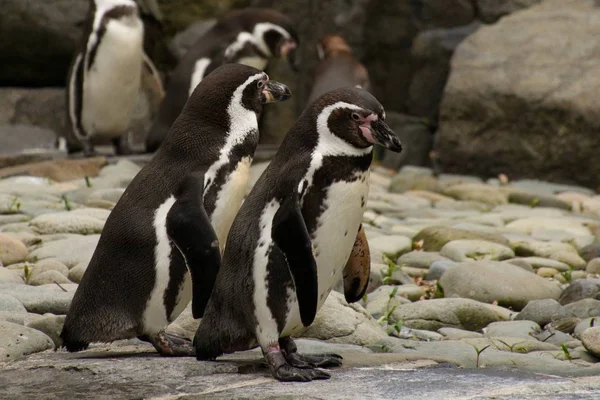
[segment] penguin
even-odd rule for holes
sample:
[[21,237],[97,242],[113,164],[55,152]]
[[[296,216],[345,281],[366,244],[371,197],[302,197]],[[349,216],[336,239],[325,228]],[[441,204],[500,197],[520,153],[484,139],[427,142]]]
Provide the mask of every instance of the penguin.
[[192,308],[194,315],[201,315],[211,292],[220,261],[220,245],[224,245],[231,224],[245,194],[251,161],[258,142],[257,116],[264,104],[287,99],[292,95],[286,85],[270,80],[265,72],[240,64],[227,64],[213,71],[198,85],[167,136],[162,147],[132,181],[110,214],[93,255],[68,311],[61,337],[68,351],[80,351],[93,342],[104,342],[137,337],[153,344],[161,355],[182,356],[195,354],[191,341],[164,333],[166,326],[178,316],[193,297]]
[[260,346],[272,376],[283,381],[306,381],[329,378],[329,373],[314,367],[341,366],[341,357],[334,355],[299,355],[292,337],[310,325],[335,284],[344,276],[345,297],[350,302],[359,301],[367,288],[370,265],[368,247],[361,224],[369,189],[369,174],[374,143],[378,143],[398,153],[402,148],[400,140],[384,121],[386,116],[383,106],[366,90],[354,87],[346,87],[326,93],[306,108],[284,139],[278,151],[245,200],[232,225],[212,294],[194,338],[197,360],[213,359],[223,354]]
[[317,45],[317,49],[320,61],[316,68],[314,82],[307,104],[311,104],[315,100],[323,94],[335,89],[348,86],[358,86],[370,92],[371,86],[368,71],[360,61],[355,58],[349,45],[340,35],[330,35],[323,36]]
[[164,100],[161,104],[158,115],[146,139],[146,152],[154,152],[159,147],[170,127],[179,114],[189,95],[200,81],[209,73],[223,63],[240,63],[264,70],[272,57],[286,57],[293,68],[297,69],[295,53],[299,40],[291,19],[277,11],[258,8],[247,8],[232,12],[219,21],[202,36],[195,43],[185,55],[170,76]]
[[[85,157],[95,154],[91,138],[101,138],[113,141],[119,155],[121,150],[119,137],[127,130],[140,85],[140,77],[143,63],[151,62],[143,55],[143,43],[144,29],[136,2],[132,0],[90,0],[90,8],[84,30],[84,39],[80,48],[76,53],[69,71],[67,86],[67,111],[69,124],[74,136],[82,145]],[[72,152],[77,150],[77,146],[71,146],[67,149]]]

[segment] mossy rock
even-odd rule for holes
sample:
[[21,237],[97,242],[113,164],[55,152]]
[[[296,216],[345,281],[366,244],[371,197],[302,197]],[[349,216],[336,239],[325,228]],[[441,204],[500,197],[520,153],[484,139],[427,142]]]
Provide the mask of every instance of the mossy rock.
[[511,246],[508,240],[502,236],[492,233],[469,231],[455,228],[440,226],[433,226],[422,229],[413,239],[413,242],[418,242],[423,240],[423,250],[428,251],[440,251],[445,244],[451,241],[464,239],[471,240],[482,240],[500,244],[509,247]]

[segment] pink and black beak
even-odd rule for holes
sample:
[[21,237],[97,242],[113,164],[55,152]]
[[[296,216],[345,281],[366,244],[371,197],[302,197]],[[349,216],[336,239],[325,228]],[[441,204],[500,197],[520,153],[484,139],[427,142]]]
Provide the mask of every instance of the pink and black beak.
[[359,122],[361,131],[365,139],[372,144],[376,143],[394,152],[402,152],[402,145],[400,140],[393,130],[376,114],[373,113],[363,117],[357,114],[356,120]]
[[292,96],[290,89],[285,85],[279,82],[269,80],[265,85],[262,90],[261,96],[261,100],[262,104],[271,103],[279,101],[284,101],[288,99]]
[[289,39],[282,41],[284,42],[280,45],[280,49],[279,51],[281,56],[287,59],[290,66],[295,72],[299,72],[299,63],[297,57],[297,41],[290,39]]

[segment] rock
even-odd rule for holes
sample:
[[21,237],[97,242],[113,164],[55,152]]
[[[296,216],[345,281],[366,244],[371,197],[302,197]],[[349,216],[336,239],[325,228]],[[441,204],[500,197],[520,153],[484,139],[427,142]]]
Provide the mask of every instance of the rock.
[[541,331],[541,327],[537,323],[532,321],[521,320],[519,321],[505,321],[492,323],[485,328],[484,331],[485,336],[490,337],[503,337],[501,336],[530,339],[535,334],[539,333]]
[[458,340],[466,338],[480,338],[484,336],[481,333],[468,331],[466,330],[447,327],[438,329],[438,333],[442,334],[447,340]]
[[6,283],[22,285],[24,282],[20,275],[14,271],[7,268],[1,267],[0,268],[0,283]]
[[466,200],[482,202],[491,206],[508,203],[508,195],[497,188],[493,186],[489,185],[470,183],[463,184],[455,185],[445,189],[443,193],[459,200]]
[[4,233],[0,233],[0,264],[7,265],[23,261],[27,256],[29,252],[26,246],[20,241]]
[[418,197],[423,198],[430,201],[434,204],[444,201],[454,201],[452,198],[438,193],[426,190],[411,190],[404,193],[406,195],[414,197]]
[[15,311],[0,311],[0,321],[5,321],[21,325],[25,325],[30,322],[35,320],[41,318],[41,315],[33,313],[29,313],[25,310],[26,311],[13,312]]
[[45,243],[41,247],[34,250],[29,255],[28,260],[34,262],[48,258],[55,258],[59,260],[68,267],[71,268],[82,262],[89,263],[98,242],[100,235],[89,235],[57,240]]
[[596,274],[596,275],[600,274],[600,258],[595,258],[588,262],[588,263],[585,271],[590,274]]
[[591,298],[596,298],[600,293],[600,279],[589,279],[585,280],[578,280],[572,283],[564,290],[560,296],[559,300],[560,304],[564,305],[578,301],[582,299]]
[[412,44],[411,55],[415,70],[409,87],[408,110],[412,114],[428,118],[432,121],[437,120],[443,91],[450,69],[450,59],[457,45],[480,26],[477,21],[467,25],[446,29],[433,29],[420,32],[415,38]]
[[542,1],[543,0],[478,0],[476,1],[478,12],[478,17],[487,23],[491,23],[495,22],[501,17],[522,9],[530,7]]
[[490,337],[475,339],[469,338],[461,340],[461,341],[469,344],[476,348],[481,349],[488,345],[498,350],[513,353],[529,353],[535,351],[550,351],[557,350],[560,348],[555,345],[538,341],[530,337],[529,338],[506,336],[498,336],[494,337]]
[[585,261],[578,255],[576,250],[570,245],[565,243],[549,242],[543,242],[519,236],[520,237],[510,237],[511,246],[514,250],[516,255],[522,256],[524,257],[535,256],[547,258],[562,262],[571,266],[575,269],[584,269],[586,265]]
[[420,231],[413,239],[414,243],[423,240],[423,251],[439,251],[443,248],[445,244],[453,240],[459,240],[463,239],[474,240],[483,240],[508,246],[510,241],[499,235],[480,232],[475,232],[447,227],[441,226],[430,226]]
[[29,312],[40,314],[48,313],[59,314],[66,314],[68,310],[77,285],[73,285],[69,284],[61,285],[68,292],[65,292],[55,284],[45,285],[35,287],[27,285],[19,285],[0,283],[0,292],[13,296],[20,301]]
[[[18,153],[26,153],[32,149],[55,149],[56,145],[56,133],[49,129],[34,126],[19,124],[15,124],[5,125],[0,123],[0,142],[1,146],[0,153],[8,155]],[[11,176],[17,174],[21,166],[16,167],[0,168],[0,177]]]
[[83,262],[78,264],[74,267],[68,272],[68,276],[69,280],[76,283],[80,283],[83,278],[84,274],[87,269],[89,263],[85,262]]
[[372,253],[379,252],[387,256],[393,260],[395,259],[400,255],[409,251],[412,249],[412,243],[410,239],[404,236],[394,235],[396,236],[391,235],[387,236],[382,236],[369,240],[369,247]]
[[544,299],[542,300],[532,300],[522,309],[520,313],[515,316],[515,320],[520,320],[533,321],[542,327],[552,321],[552,316],[557,314],[563,307],[555,299]]
[[86,204],[91,207],[112,208],[118,201],[126,189],[122,188],[117,188],[113,189],[107,188],[109,189],[99,189],[92,192],[87,199]]
[[399,331],[393,327],[388,327],[388,331],[391,331],[390,335],[396,337],[403,339],[407,339],[427,341],[436,341],[443,340],[444,336],[438,333],[424,330],[413,329],[402,326]]
[[4,362],[9,361],[13,361],[30,354],[43,351],[55,347],[52,341],[48,336],[41,332],[31,328],[5,321],[0,321],[0,357]]
[[439,299],[423,300],[408,304],[398,305],[391,315],[392,322],[402,321],[405,326],[416,329],[423,329],[436,331],[443,327],[450,327],[474,331],[478,331],[492,322],[500,321],[509,319],[509,313],[501,308],[468,299],[447,299]]
[[[554,268],[544,267],[542,267],[537,270],[536,274],[541,277],[548,278],[552,278],[556,276],[561,276],[559,272],[559,271]],[[559,281],[562,283],[561,279]]]
[[573,333],[575,328],[582,319],[572,316],[553,316],[553,321],[548,325],[544,329],[555,330],[565,333]]
[[552,195],[546,195],[519,190],[510,190],[508,199],[510,203],[522,204],[533,207],[539,207],[537,206],[546,207],[557,208],[570,211],[571,209],[571,205],[559,199]]
[[65,276],[68,276],[69,270],[67,266],[57,259],[48,258],[50,259],[45,259],[38,262],[35,265],[32,269],[31,278],[43,272],[48,271],[56,271],[60,273]]
[[537,229],[548,229],[559,230],[565,233],[571,233],[575,235],[589,235],[590,231],[586,226],[585,228],[583,221],[579,221],[571,219],[562,218],[562,219],[539,217],[530,217],[526,218],[518,219],[507,224],[505,228],[526,234],[532,234],[533,231]]
[[588,318],[585,318],[580,321],[575,327],[575,328],[573,332],[573,336],[577,338],[581,338],[582,333],[587,329],[591,327],[600,327],[600,318],[592,317]]
[[108,163],[106,157],[92,157],[83,159],[61,159],[28,164],[5,168],[0,169],[0,176],[27,175],[48,178],[58,182],[65,182],[86,177],[93,177],[98,175],[101,168]]
[[[600,11],[595,1],[581,0],[568,1],[549,0],[505,17],[494,24],[483,26],[459,44],[452,59],[451,72],[445,87],[434,149],[439,153],[441,166],[445,171],[459,173],[470,172],[485,176],[495,176],[502,173],[514,180],[533,177],[551,181],[575,183],[590,187],[598,187],[600,164],[588,161],[597,159],[595,151],[597,109],[593,106],[598,84],[593,66],[597,64],[600,56],[595,47],[573,46],[573,43],[585,43],[600,34],[600,27],[594,22]],[[507,152],[503,144],[509,142],[518,144],[516,151]],[[587,164],[586,170],[571,174],[582,162]],[[581,65],[581,59],[590,64]]]
[[482,260],[501,260],[514,257],[514,252],[508,247],[496,243],[479,240],[470,240],[465,239],[461,240],[453,240],[444,245],[440,252],[441,255],[455,261]]
[[65,319],[65,315],[60,315],[46,314],[40,318],[28,323],[27,327],[35,329],[45,334],[52,339],[55,347],[58,348],[62,345],[62,341],[60,337],[61,332],[64,324]]
[[32,277],[29,281],[29,284],[33,286],[38,286],[42,285],[55,283],[62,284],[71,283],[67,277],[61,273],[57,271],[53,270],[46,270],[48,271],[41,272]]
[[104,221],[96,218],[67,211],[68,212],[52,213],[41,215],[33,219],[30,224],[37,233],[42,234],[65,233],[73,233],[85,235],[92,234],[101,233],[104,226]]
[[598,357],[600,357],[600,327],[590,327],[584,331],[581,335],[581,340],[584,346],[589,352]]
[[459,297],[468,298],[488,303],[497,301],[499,305],[517,310],[522,310],[529,301],[541,299],[557,299],[560,295],[560,288],[556,283],[548,281],[511,264],[489,261],[476,261],[462,263],[453,267],[442,276],[439,282],[443,289],[446,297]]
[[402,287],[400,286],[395,286],[385,285],[379,287],[371,293],[369,293],[367,297],[365,309],[373,318],[378,319],[385,314],[385,313],[402,304],[406,304],[411,302],[407,297],[403,297],[398,291],[392,296],[394,287]]
[[390,184],[389,191],[393,193],[400,193],[410,191],[419,190],[436,191],[438,188],[438,183],[437,179],[433,177],[431,169],[427,168],[412,166],[404,166],[392,179]]
[[560,331],[556,330],[545,330],[531,335],[541,342],[553,344],[557,346],[565,345],[569,348],[573,348],[577,347],[581,345],[580,341],[575,339],[570,335]]
[[447,258],[442,256],[436,252],[414,251],[401,255],[396,262],[397,265],[405,265],[411,267],[427,269],[430,268],[431,264],[437,261],[452,261]]
[[600,316],[600,301],[593,299],[583,299],[578,301],[570,303],[564,306],[564,310],[571,315],[575,316],[581,319],[591,317],[596,317]]
[[580,254],[583,259],[588,262],[596,258],[600,258],[600,244],[599,244],[594,243],[587,246],[584,246],[581,250]]
[[562,262],[546,258],[540,257],[525,257],[519,259],[529,264],[532,268],[536,269],[545,268],[552,268],[560,272],[564,272],[569,270],[569,265]]
[[27,311],[20,301],[11,295],[0,293],[0,312],[17,312],[26,313]]
[[428,166],[430,162],[429,154],[433,145],[433,136],[428,120],[391,111],[386,114],[386,122],[397,134],[405,148],[411,148],[410,152],[402,152],[398,153],[392,152],[386,149],[382,158],[382,164],[387,167],[397,169],[405,165],[420,166]]
[[332,291],[329,296],[317,314],[314,321],[301,336],[304,337],[320,339],[333,343],[358,344],[362,346],[372,344],[387,338],[387,334],[367,312],[360,306],[356,304],[347,305],[342,294]]
[[434,261],[431,265],[428,271],[427,276],[427,280],[439,280],[444,273],[449,269],[458,264],[453,261]]

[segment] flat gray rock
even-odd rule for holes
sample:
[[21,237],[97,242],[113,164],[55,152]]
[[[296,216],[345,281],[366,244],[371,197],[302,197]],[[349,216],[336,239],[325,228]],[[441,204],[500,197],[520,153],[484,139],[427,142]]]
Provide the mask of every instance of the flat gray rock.
[[551,322],[553,316],[557,314],[563,307],[555,299],[544,299],[542,300],[533,300],[528,303],[515,318],[515,320],[524,320],[533,321],[542,326],[546,325],[547,323]]
[[18,299],[13,296],[4,293],[0,293],[0,311],[17,312],[26,313],[27,311],[23,305]]
[[50,338],[43,333],[36,330],[6,321],[0,321],[0,358],[3,362],[16,360],[26,355],[46,350],[54,347],[54,344]]
[[485,336],[490,337],[513,337],[518,338],[531,339],[533,335],[539,333],[541,330],[540,326],[536,323],[532,321],[505,321],[501,322],[493,322],[484,329]]
[[76,285],[67,284],[61,286],[67,290],[66,292],[56,285],[52,284],[39,286],[35,287],[27,285],[13,285],[0,283],[0,292],[11,295],[19,300],[29,312],[41,314],[47,313],[60,314],[66,314],[70,306],[71,301],[74,294]]

